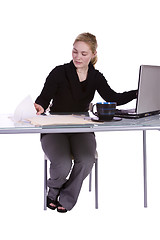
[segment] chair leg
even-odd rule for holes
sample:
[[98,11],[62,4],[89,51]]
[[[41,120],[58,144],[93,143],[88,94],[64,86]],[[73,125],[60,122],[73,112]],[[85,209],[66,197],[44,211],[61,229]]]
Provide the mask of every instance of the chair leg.
[[[98,158],[96,158],[95,165],[95,208],[98,209]],[[91,193],[92,188],[92,169],[89,175],[89,190]]]
[[89,175],[89,192],[91,192],[92,188],[92,169]]
[[95,164],[95,208],[98,209],[98,159],[97,157]]
[[45,156],[44,157],[44,210],[47,210],[47,160]]

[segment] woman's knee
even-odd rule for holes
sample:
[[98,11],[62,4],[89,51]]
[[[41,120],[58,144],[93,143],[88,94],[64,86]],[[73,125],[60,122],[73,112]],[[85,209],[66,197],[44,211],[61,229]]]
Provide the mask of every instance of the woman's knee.
[[65,134],[45,134],[41,139],[41,141],[42,147],[44,151],[50,162],[50,169],[51,179],[53,175],[55,179],[57,176],[64,178],[68,175],[72,166],[72,157],[71,155],[69,143],[67,138]]

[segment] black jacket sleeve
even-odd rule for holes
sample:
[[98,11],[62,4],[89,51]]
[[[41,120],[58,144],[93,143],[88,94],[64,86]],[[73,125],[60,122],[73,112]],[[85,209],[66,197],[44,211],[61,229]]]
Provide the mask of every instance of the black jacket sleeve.
[[116,105],[121,105],[125,104],[129,102],[137,97],[137,90],[127,91],[129,92],[118,93],[111,89],[111,88],[108,84],[103,74],[99,73],[98,76],[98,81],[97,90],[100,95],[105,101],[111,102],[115,102],[118,104]]
[[56,76],[57,68],[56,66],[56,68],[52,70],[46,79],[46,81],[42,90],[40,94],[37,98],[35,102],[40,105],[46,110],[48,107],[52,98],[53,99],[54,95],[55,96],[58,89],[58,84]]

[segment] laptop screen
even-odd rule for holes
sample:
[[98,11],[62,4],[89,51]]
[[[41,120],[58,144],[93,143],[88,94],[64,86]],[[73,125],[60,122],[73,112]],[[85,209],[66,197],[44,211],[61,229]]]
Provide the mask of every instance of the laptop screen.
[[137,114],[150,113],[160,111],[160,66],[153,66],[145,65],[141,65],[140,68],[139,78],[138,95],[136,106],[136,112]]

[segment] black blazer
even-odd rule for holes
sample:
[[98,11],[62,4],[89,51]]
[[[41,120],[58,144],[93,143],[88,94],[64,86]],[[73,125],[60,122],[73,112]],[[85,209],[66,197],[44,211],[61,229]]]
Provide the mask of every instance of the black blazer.
[[55,67],[50,73],[47,78],[41,93],[38,97],[35,102],[40,105],[45,109],[47,109],[49,105],[51,100],[53,99],[53,104],[51,108],[51,112],[84,112],[88,111],[89,105],[92,100],[93,100],[96,89],[101,97],[106,101],[112,101],[117,102],[117,105],[121,105],[126,103],[136,98],[136,90],[131,91],[122,93],[117,93],[111,89],[103,75],[99,71],[95,69],[90,62],[89,67],[87,78],[84,82],[80,82],[77,74],[76,69],[72,60],[71,62],[60,66]]

